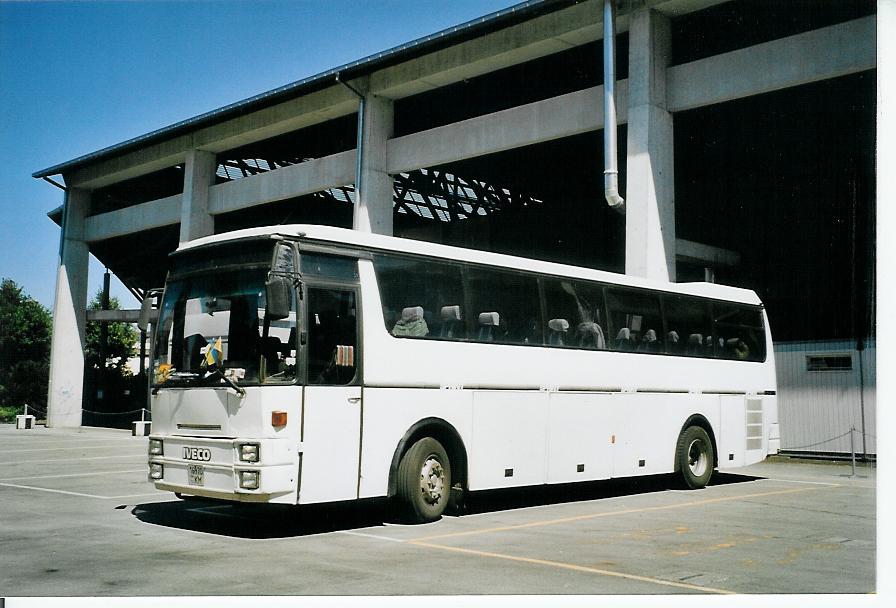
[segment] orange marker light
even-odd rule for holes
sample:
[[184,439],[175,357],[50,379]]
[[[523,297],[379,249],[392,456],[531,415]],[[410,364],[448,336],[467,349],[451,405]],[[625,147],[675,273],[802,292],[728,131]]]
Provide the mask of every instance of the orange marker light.
[[284,427],[287,423],[287,412],[279,411],[274,411],[271,418],[272,426],[277,427]]

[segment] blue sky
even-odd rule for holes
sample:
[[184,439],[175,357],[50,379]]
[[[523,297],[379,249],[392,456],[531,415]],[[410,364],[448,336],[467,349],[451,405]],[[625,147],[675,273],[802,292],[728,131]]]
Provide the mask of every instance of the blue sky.
[[[411,40],[515,4],[515,0],[293,0],[211,1],[197,2],[0,2],[0,217],[0,277],[13,279],[42,304],[53,308],[59,230],[45,214],[62,203],[62,191],[30,175],[36,171]],[[102,265],[91,259],[89,289],[91,296],[102,285]],[[122,286],[113,279],[113,292],[128,306],[136,303]]]

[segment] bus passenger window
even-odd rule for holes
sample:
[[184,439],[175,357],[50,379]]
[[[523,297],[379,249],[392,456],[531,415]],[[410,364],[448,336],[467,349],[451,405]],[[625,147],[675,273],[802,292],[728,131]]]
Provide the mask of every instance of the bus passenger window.
[[547,319],[565,320],[569,321],[569,329],[562,340],[557,340],[549,325],[548,346],[567,347],[589,349],[607,349],[607,343],[604,330],[603,290],[601,286],[579,281],[564,279],[545,279],[543,282],[545,298],[545,315]]
[[467,286],[467,293],[474,317],[469,320],[477,324],[470,333],[478,340],[506,344],[542,344],[544,329],[541,324],[540,300],[537,279],[533,276],[475,267],[469,267],[466,272]]
[[663,352],[665,348],[662,317],[660,313],[659,295],[643,291],[616,289],[607,289],[608,312],[611,330],[616,332],[616,342],[613,346],[615,350],[655,353]]
[[666,353],[671,354],[689,356],[713,356],[712,341],[712,322],[708,302],[697,298],[681,296],[664,295],[663,303],[667,332],[685,337],[684,342],[667,340]]
[[728,359],[751,361],[765,361],[765,336],[761,312],[759,308],[745,305],[713,303],[713,313],[717,335],[724,337],[716,352],[716,356]]
[[[464,302],[461,280],[460,266],[452,263],[417,259],[411,257],[387,254],[378,254],[373,258],[383,311],[385,326],[391,335],[403,338],[446,339],[461,340],[466,338],[461,316],[460,304]],[[458,308],[446,315],[445,308]]]

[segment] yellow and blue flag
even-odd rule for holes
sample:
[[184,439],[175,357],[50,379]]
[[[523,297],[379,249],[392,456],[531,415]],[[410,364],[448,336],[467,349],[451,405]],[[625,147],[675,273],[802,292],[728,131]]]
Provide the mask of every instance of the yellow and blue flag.
[[222,340],[219,336],[217,339],[211,340],[209,342],[205,357],[204,363],[208,367],[218,364],[220,364],[223,359],[223,349]]

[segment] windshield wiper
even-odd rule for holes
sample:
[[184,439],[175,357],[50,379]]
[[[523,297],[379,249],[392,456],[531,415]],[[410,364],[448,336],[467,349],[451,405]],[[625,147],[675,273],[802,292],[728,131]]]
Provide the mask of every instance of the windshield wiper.
[[233,389],[242,397],[246,396],[246,391],[241,387],[231,378],[224,374],[221,369],[217,369],[213,371],[208,373],[204,378],[210,378],[216,375],[222,380],[231,388]]

